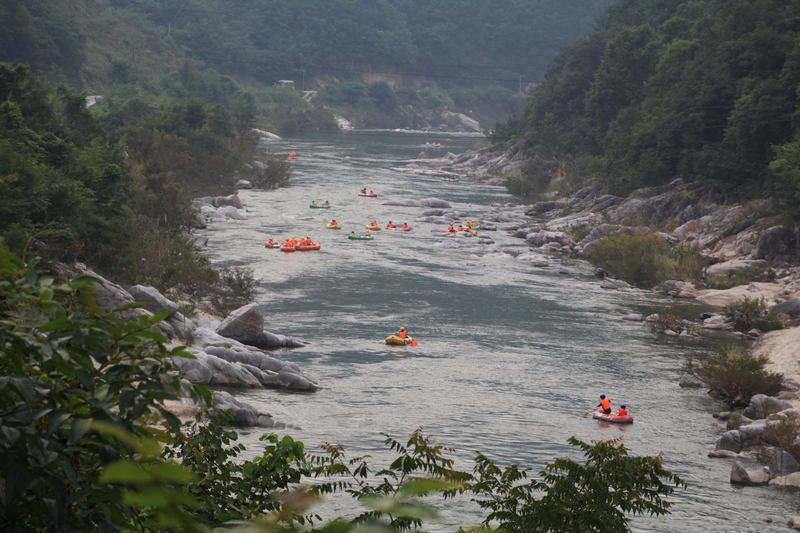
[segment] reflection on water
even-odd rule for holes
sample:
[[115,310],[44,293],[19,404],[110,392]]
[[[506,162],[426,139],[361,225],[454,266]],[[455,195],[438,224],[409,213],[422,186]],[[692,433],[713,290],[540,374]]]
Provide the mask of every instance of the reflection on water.
[[[271,144],[276,152],[298,151],[290,189],[240,192],[246,206],[260,210],[249,219],[210,227],[209,258],[219,266],[246,266],[261,280],[259,297],[269,330],[311,341],[308,347],[280,351],[275,355],[295,362],[325,388],[314,394],[295,394],[272,390],[238,391],[237,397],[303,429],[291,432],[310,449],[321,441],[342,442],[353,455],[373,454],[376,466],[389,464],[381,431],[401,439],[419,426],[436,436],[437,442],[457,448],[459,465],[469,470],[469,459],[480,451],[503,465],[515,462],[538,471],[546,461],[574,451],[565,441],[573,435],[587,442],[620,437],[633,454],[664,454],[665,465],[692,485],[674,498],[673,514],[663,518],[634,518],[633,531],[682,532],[781,531],[785,528],[760,522],[763,515],[791,515],[800,513],[793,493],[763,488],[739,488],[728,485],[730,462],[706,457],[723,428],[709,414],[723,407],[699,391],[677,388],[678,370],[687,356],[707,353],[708,340],[665,339],[640,324],[619,320],[623,315],[673,304],[647,296],[605,291],[591,277],[558,274],[558,268],[533,268],[527,262],[485,260],[484,252],[435,248],[444,237],[440,227],[414,221],[424,209],[382,205],[389,199],[441,197],[472,219],[495,209],[488,205],[514,201],[502,189],[464,181],[454,183],[387,170],[403,160],[417,157],[426,141],[446,144],[441,154],[466,150],[476,139],[386,131],[310,136]],[[600,392],[609,395],[614,407],[626,403],[637,422],[628,427],[604,423],[581,416],[597,404]],[[458,526],[478,523],[480,515],[469,502],[447,502],[442,523],[429,525],[432,531],[455,531]],[[377,232],[374,242],[351,242],[345,237],[350,230],[375,219],[381,224],[409,222],[414,232]],[[289,254],[263,248],[267,237],[279,239],[310,236],[323,245],[319,252]],[[383,340],[404,325],[420,346],[390,348]],[[524,242],[499,231],[491,234],[503,251],[514,253],[527,249]],[[241,432],[249,454],[257,454],[259,430]],[[329,502],[322,512],[353,514],[343,502]],[[322,229],[332,219],[347,221],[342,231]],[[376,190],[378,199],[356,196],[364,186]],[[308,209],[311,200],[333,204],[329,210]],[[508,215],[522,215],[522,207],[500,209]]]

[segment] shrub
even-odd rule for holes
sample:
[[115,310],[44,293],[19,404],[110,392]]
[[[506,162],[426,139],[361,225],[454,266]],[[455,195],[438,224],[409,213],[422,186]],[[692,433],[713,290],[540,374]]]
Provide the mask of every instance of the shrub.
[[231,312],[251,302],[255,296],[259,281],[253,277],[253,270],[239,267],[221,269],[219,273],[219,282],[210,288],[209,300],[215,310],[223,316],[227,316]]
[[670,330],[674,332],[679,333],[688,328],[683,324],[683,319],[679,316],[666,311],[662,311],[652,316],[653,318],[648,319],[648,324],[653,328],[663,332],[663,331]]
[[269,150],[263,160],[264,166],[254,166],[251,172],[251,180],[254,186],[264,189],[286,187],[289,183],[291,172],[291,165],[285,157],[278,156]]
[[732,407],[742,407],[748,405],[752,396],[759,394],[773,395],[780,391],[784,375],[778,373],[768,372],[765,367],[769,360],[766,356],[755,356],[748,353],[742,348],[731,345],[722,345],[715,354],[692,371],[696,377],[705,383],[710,389],[709,393],[719,397]]
[[749,331],[754,328],[764,331],[770,331],[784,328],[785,324],[781,318],[768,312],[768,305],[766,300],[763,296],[759,298],[752,298],[745,296],[723,308],[722,313],[733,326],[736,331],[745,332]]
[[668,279],[691,281],[697,279],[707,260],[701,255],[696,247],[679,244],[673,246],[663,238],[644,229],[631,232],[605,236],[599,240],[587,258],[593,263],[607,270],[614,276],[639,286],[650,288]]
[[786,418],[766,425],[764,431],[766,440],[777,448],[791,454],[796,461],[800,462],[800,443],[797,438],[800,436],[800,418],[794,417],[788,417]]
[[711,289],[723,290],[739,286],[748,284],[754,281],[773,281],[776,275],[774,270],[770,268],[765,269],[756,267],[752,267],[746,269],[730,271],[723,275],[709,277],[705,279],[706,286]]

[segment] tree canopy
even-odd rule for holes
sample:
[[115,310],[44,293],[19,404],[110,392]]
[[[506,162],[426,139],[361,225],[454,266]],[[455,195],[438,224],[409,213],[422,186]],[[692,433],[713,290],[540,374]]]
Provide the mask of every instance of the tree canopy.
[[[800,17],[800,2],[728,0],[614,0],[591,32],[560,51],[549,69],[545,82],[532,91],[524,113],[500,127],[500,137],[529,139],[536,150],[556,150],[562,162],[578,160],[583,164],[572,167],[575,173],[592,171],[602,176],[613,189],[623,192],[639,187],[662,184],[679,176],[687,181],[716,179],[727,185],[729,191],[762,193],[774,184],[786,209],[800,215],[799,186],[794,168],[798,105]],[[543,178],[540,173],[526,185],[528,192],[544,190],[558,173],[558,169]]]

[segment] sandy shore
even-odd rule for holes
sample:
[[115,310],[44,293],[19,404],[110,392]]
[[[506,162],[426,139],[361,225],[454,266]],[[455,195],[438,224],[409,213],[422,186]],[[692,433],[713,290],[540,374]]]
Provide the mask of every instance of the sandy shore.
[[787,378],[800,381],[800,345],[800,328],[791,328],[767,333],[755,343],[751,351],[755,355],[765,355],[770,358],[771,363],[768,369],[774,372],[782,373]]

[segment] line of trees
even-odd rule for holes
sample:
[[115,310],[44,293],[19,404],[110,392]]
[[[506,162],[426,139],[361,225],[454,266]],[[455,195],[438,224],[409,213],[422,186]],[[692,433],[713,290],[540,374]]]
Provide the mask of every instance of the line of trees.
[[[547,190],[559,178],[577,181],[590,176],[601,176],[617,193],[665,183],[677,177],[687,180],[718,180],[741,195],[772,192],[786,211],[800,215],[800,180],[798,176],[798,128],[800,60],[800,2],[771,0],[614,0],[591,33],[561,50],[552,63],[545,82],[533,90],[524,112],[498,128],[499,139],[527,139],[532,146],[532,161],[523,176],[514,182],[515,193],[533,194]],[[543,171],[541,163],[555,160],[560,163]]]

